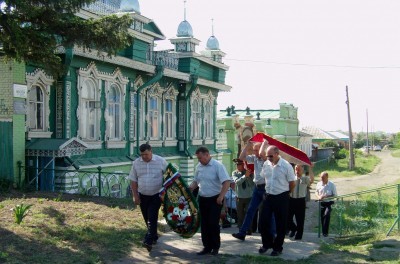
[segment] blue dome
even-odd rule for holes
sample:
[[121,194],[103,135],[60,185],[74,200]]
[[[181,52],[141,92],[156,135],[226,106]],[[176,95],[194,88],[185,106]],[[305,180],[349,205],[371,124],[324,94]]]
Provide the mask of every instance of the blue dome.
[[138,0],[122,0],[120,6],[120,11],[123,12],[135,12],[139,14],[140,14],[140,8]]
[[212,36],[208,39],[207,44],[207,49],[212,50],[219,50],[219,43],[218,39],[214,36]]
[[193,31],[191,26],[189,22],[185,20],[179,24],[177,32],[177,37],[193,37]]

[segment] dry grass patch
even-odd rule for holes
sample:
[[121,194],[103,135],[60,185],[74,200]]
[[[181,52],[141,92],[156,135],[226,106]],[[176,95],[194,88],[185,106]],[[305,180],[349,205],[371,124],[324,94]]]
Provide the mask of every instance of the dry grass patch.
[[[69,195],[61,195],[54,193],[31,193],[23,194],[16,192],[0,194],[0,262],[13,263],[106,263],[128,255],[130,247],[138,245],[145,233],[145,226],[139,210],[134,207],[131,199],[116,199]],[[14,221],[12,208],[21,203],[32,204],[30,211],[21,224],[17,225]]]

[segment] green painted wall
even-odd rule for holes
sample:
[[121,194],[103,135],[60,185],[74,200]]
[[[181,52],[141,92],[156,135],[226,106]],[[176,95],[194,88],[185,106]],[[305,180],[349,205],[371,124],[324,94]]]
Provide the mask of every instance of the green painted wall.
[[136,39],[134,40],[133,49],[133,59],[141,62],[146,63],[146,53],[149,48],[149,44],[145,42],[138,39]]
[[[15,101],[21,101],[24,105],[27,101],[23,98],[13,98],[13,84],[25,85],[25,65],[23,64],[11,61],[7,62],[0,58],[0,73],[1,77],[0,82],[0,108],[1,136],[0,151],[2,156],[0,159],[0,178],[6,178],[12,180],[15,184],[19,183],[18,178],[19,174],[18,173],[17,161],[21,161],[24,162],[25,158],[25,114],[14,114],[13,106]],[[22,174],[22,181],[24,177]]]

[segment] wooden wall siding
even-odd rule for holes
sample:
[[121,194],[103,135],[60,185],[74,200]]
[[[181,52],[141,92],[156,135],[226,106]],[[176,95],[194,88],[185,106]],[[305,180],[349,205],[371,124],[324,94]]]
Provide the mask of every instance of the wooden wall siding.
[[146,63],[146,55],[149,45],[149,44],[138,39],[135,39],[133,46],[133,58],[131,59],[136,60],[145,63]]
[[212,66],[202,63],[199,70],[199,77],[205,79],[212,81],[215,81],[213,80],[214,76],[214,72],[215,68]]

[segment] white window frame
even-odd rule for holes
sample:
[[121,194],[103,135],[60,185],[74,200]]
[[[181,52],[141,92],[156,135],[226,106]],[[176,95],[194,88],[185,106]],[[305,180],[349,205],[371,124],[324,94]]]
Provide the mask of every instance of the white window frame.
[[37,87],[42,90],[43,98],[43,114],[42,118],[43,123],[42,125],[42,129],[32,128],[30,126],[32,119],[36,119],[32,112],[28,110],[26,115],[26,119],[27,135],[28,139],[35,138],[50,138],[52,134],[50,131],[49,119],[50,113],[50,109],[49,105],[50,97],[51,86],[54,82],[53,78],[46,75],[42,69],[36,69],[34,72],[26,74],[27,89],[28,95],[29,105],[31,102],[31,91]]
[[[122,102],[121,89],[116,84],[112,84],[109,89],[107,96],[107,140],[113,141],[117,141],[122,139],[123,129],[122,125],[122,121],[121,102]],[[112,93],[115,93],[113,97],[111,97]]]
[[[79,90],[79,130],[79,138],[86,143],[93,145],[101,141],[100,127],[101,109],[101,104],[100,100],[101,90],[99,80],[97,81],[93,79],[88,79],[83,83],[82,83],[78,90]],[[93,128],[90,127],[92,124]]]
[[[118,140],[109,140],[108,130],[106,129],[105,140],[106,138],[106,148],[123,148],[126,146],[124,125],[126,117],[125,110],[125,104],[126,86],[129,81],[129,79],[123,76],[119,68],[118,68],[111,74],[98,71],[94,62],[91,62],[87,68],[81,68],[77,71],[78,79],[78,88],[79,104],[77,112],[78,124],[78,137],[82,139],[92,149],[101,149],[103,144],[100,128],[100,124],[102,112],[101,94],[102,90],[102,82],[105,81],[106,105],[104,108],[104,114],[106,121],[106,128],[110,127],[107,122],[109,117],[108,114],[108,97],[107,97],[109,90],[112,85],[116,85],[120,90],[121,94],[120,108],[121,117],[120,127],[121,135]],[[85,85],[90,85],[94,85],[96,93],[95,97],[96,105],[98,108],[96,119],[98,126],[95,131],[96,134],[94,139],[82,138],[83,132],[87,123],[84,122],[82,115],[84,112],[84,100],[82,97],[82,89],[86,87]]]
[[[210,90],[209,90],[207,94],[202,97],[203,99],[204,109],[204,122],[206,122],[206,115],[210,116],[209,117],[209,126],[210,127],[206,128],[206,124],[204,124],[204,140],[203,144],[214,144],[216,132],[214,128],[214,121],[215,123],[214,116],[214,103],[216,99],[213,95]],[[210,108],[210,112],[206,114],[206,104],[209,104]]]
[[[179,93],[177,89],[176,89],[171,85],[165,89],[163,93],[164,95],[164,111],[163,120],[164,130],[163,134],[164,136],[164,140],[163,145],[166,146],[177,146],[177,132],[176,127],[177,121],[176,106],[177,102],[176,98]],[[171,111],[167,111],[167,103],[166,105],[167,100],[171,100]],[[167,114],[170,120],[169,127],[166,125],[168,124],[167,119]],[[167,136],[167,130],[169,129],[171,133],[171,136]]]
[[207,139],[211,139],[213,136],[212,130],[213,126],[212,111],[212,107],[210,102],[206,100],[204,103],[204,138]]
[[172,139],[174,138],[173,129],[173,118],[174,114],[173,109],[173,100],[168,98],[166,98],[164,102],[165,107],[164,108],[164,133],[165,139]]
[[152,95],[154,96],[149,96],[148,101],[148,133],[150,140],[160,140],[161,136],[161,119],[160,121],[161,113],[160,109],[161,104],[160,99],[158,96]]

